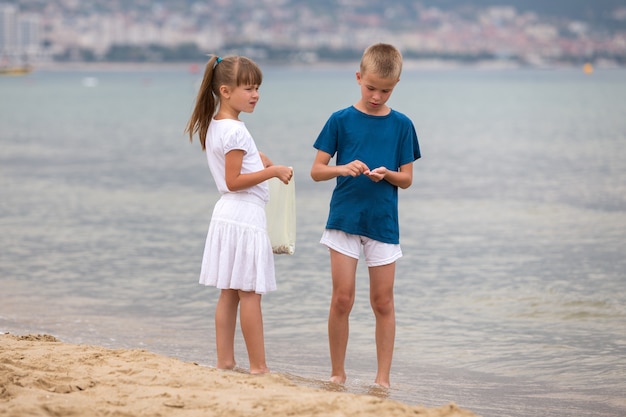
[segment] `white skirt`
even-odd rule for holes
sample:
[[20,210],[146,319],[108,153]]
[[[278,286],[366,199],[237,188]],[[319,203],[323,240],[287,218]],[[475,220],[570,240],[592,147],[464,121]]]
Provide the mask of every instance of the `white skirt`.
[[215,205],[210,223],[205,246],[199,283],[209,286],[214,286],[220,289],[234,289],[254,292],[262,294],[276,289],[274,262],[272,248],[267,232],[265,208],[265,202],[253,195],[242,193],[223,194]]

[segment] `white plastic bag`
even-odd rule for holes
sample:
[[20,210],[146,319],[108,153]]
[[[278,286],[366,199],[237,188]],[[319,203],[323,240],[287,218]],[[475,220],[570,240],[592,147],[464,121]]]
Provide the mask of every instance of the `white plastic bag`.
[[274,254],[287,254],[291,255],[295,253],[296,231],[296,215],[295,192],[295,179],[292,177],[289,184],[285,184],[277,178],[272,178],[268,180],[270,195],[270,200],[266,205],[267,228]]

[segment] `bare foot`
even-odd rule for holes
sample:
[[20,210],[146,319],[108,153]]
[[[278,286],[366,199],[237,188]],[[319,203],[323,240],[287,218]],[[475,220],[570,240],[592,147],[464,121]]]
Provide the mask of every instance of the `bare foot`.
[[388,389],[390,388],[390,384],[389,381],[382,381],[376,380],[374,384],[382,388]]
[[256,369],[250,369],[250,374],[253,375],[259,375],[266,374],[270,373],[270,369],[266,367],[262,368]]
[[236,363],[228,364],[219,364],[219,362],[216,366],[217,369],[226,371],[230,371],[235,370],[236,366]]
[[331,383],[338,384],[344,384],[346,380],[346,376],[336,375],[332,375],[329,380]]
[[390,391],[389,387],[383,387],[383,386],[376,383],[373,384],[373,385],[369,387],[368,392],[369,395],[375,396],[381,398],[388,398],[390,393]]

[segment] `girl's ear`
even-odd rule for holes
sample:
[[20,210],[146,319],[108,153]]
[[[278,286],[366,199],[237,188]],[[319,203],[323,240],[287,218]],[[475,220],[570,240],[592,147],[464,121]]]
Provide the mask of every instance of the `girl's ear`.
[[224,85],[223,85],[219,87],[219,91],[221,96],[228,99],[230,95],[230,90],[228,86]]

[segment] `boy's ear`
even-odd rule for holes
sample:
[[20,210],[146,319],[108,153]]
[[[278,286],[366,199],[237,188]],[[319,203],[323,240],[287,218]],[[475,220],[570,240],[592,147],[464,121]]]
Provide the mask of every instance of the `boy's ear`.
[[362,72],[358,71],[356,73],[356,79],[359,84],[361,81],[361,73]]

